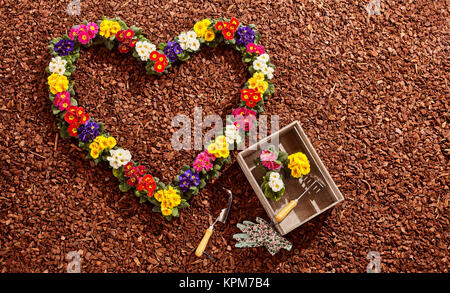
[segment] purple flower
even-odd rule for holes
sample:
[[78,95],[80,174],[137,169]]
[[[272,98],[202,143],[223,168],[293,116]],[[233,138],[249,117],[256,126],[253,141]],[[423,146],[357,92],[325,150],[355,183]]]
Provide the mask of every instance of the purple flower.
[[200,179],[199,174],[189,169],[185,171],[179,176],[180,186],[180,187],[183,192],[187,192],[191,186],[198,186],[200,183]]
[[246,27],[239,27],[239,29],[237,30],[235,35],[236,43],[239,46],[244,46],[246,47],[249,43],[253,43],[255,38],[255,34],[254,30],[250,27],[248,26],[244,26]]
[[168,43],[164,51],[164,54],[169,58],[170,62],[175,62],[177,57],[177,55],[181,54],[183,51],[180,45],[176,42],[168,42]]
[[84,124],[80,125],[77,129],[78,134],[78,138],[83,142],[88,142],[94,140],[99,134],[99,130],[98,132],[99,127],[98,123],[97,123],[93,121],[89,120]]
[[54,45],[54,51],[60,56],[66,56],[73,50],[75,42],[72,40],[67,40],[63,39],[59,41]]

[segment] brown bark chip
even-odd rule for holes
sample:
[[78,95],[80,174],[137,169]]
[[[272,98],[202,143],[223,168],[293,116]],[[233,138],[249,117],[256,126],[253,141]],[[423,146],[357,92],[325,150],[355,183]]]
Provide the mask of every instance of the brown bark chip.
[[[207,1],[82,1],[80,16],[66,14],[67,1],[22,1],[0,0],[0,34],[2,54],[0,67],[0,272],[65,272],[69,262],[65,257],[71,250],[81,253],[81,272],[365,272],[370,250],[381,254],[381,272],[448,272],[449,130],[448,51],[448,10],[445,1],[382,1],[380,14],[369,16],[365,8],[369,1]],[[226,203],[226,195],[219,187],[210,185],[192,200],[179,219],[170,223],[151,211],[150,206],[140,205],[132,194],[122,194],[109,169],[104,165],[95,168],[69,140],[55,139],[57,127],[50,109],[45,69],[50,59],[47,46],[51,38],[59,36],[84,19],[97,21],[102,15],[122,17],[127,23],[142,27],[145,35],[154,43],[168,41],[203,18],[236,17],[243,23],[254,23],[262,34],[262,42],[277,67],[274,80],[276,93],[266,106],[266,114],[280,116],[280,127],[298,119],[346,199],[341,205],[287,235],[294,248],[271,257],[263,248],[236,249],[231,235],[239,232],[235,223],[267,216],[236,163],[228,168],[216,183],[233,189],[234,200],[227,224],[218,224],[206,250],[213,258],[197,259],[193,253],[205,230]],[[194,106],[203,106],[203,114],[228,114],[239,98],[238,92],[248,77],[239,55],[227,47],[204,50],[186,63],[176,65],[169,74],[160,78],[145,75],[145,69],[131,57],[99,47],[83,50],[74,78],[79,101],[93,117],[103,121],[110,132],[157,176],[168,182],[184,163],[191,163],[197,151],[174,152],[169,145],[172,134],[171,120],[177,113],[193,117]]]

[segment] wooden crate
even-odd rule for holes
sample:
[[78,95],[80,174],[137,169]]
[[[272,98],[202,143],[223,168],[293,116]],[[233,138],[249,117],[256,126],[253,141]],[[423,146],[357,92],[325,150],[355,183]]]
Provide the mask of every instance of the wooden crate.
[[325,187],[318,193],[314,194],[308,193],[301,198],[293,211],[280,223],[276,225],[277,230],[284,235],[344,200],[343,196],[335,184],[321,160],[297,120],[277,132],[267,137],[239,153],[237,159],[240,166],[250,183],[260,201],[271,219],[276,215],[279,210],[302,193],[303,189],[297,179],[283,179],[286,188],[285,193],[278,202],[266,198],[260,187],[264,173],[261,169],[255,166],[254,161],[261,153],[261,145],[265,143],[272,144],[271,142],[275,135],[279,135],[279,149],[290,154],[300,151],[306,154],[311,166],[311,170],[310,174],[316,176],[324,183]]

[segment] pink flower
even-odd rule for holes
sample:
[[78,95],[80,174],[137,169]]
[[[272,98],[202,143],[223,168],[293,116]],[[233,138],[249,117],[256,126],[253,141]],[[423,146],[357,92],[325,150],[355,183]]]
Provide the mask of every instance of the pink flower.
[[78,27],[75,27],[71,28],[71,29],[69,33],[69,36],[72,41],[74,40],[78,33]]
[[267,150],[263,150],[260,156],[261,161],[275,161],[277,158],[276,154],[272,152]]
[[70,93],[66,91],[65,92],[61,92],[57,94],[54,100],[54,105],[60,109],[62,111],[66,109],[71,105],[70,98]]
[[90,39],[88,32],[86,30],[84,31],[79,30],[78,35],[78,41],[82,44],[86,44],[90,41],[91,37]]
[[272,170],[277,170],[281,168],[281,165],[273,161],[261,161],[262,165],[266,167],[267,169]]
[[96,33],[97,35],[99,29],[97,24],[93,22],[89,22],[87,25],[88,34],[91,40],[92,39],[96,36]]
[[83,24],[82,24],[78,26],[78,31],[81,32],[87,32],[88,30],[87,26]]
[[258,47],[257,45],[254,51],[256,53],[259,55],[260,55],[264,54],[265,50],[264,51],[264,46],[260,45]]

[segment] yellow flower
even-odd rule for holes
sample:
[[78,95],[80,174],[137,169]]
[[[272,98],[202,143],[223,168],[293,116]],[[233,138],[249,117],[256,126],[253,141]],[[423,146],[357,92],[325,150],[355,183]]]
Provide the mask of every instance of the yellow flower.
[[89,146],[89,147],[92,151],[94,149],[96,150],[100,150],[100,146],[99,143],[94,140],[94,142],[92,142]]
[[256,72],[253,74],[253,78],[254,78],[258,81],[264,81],[264,74],[260,72]]
[[106,19],[100,23],[100,35],[104,36],[106,38],[110,38],[111,36],[115,36],[115,35],[121,28],[119,23],[115,21],[111,21]]
[[258,84],[258,80],[254,77],[252,77],[248,80],[249,86],[250,89],[254,89]]
[[208,29],[205,33],[205,36],[204,37],[207,42],[210,42],[214,40],[215,38],[215,34],[213,30],[212,29]]
[[111,136],[112,137],[108,137],[107,140],[107,144],[110,149],[111,149],[115,146],[116,146],[117,143],[115,138]]
[[172,214],[172,209],[168,208],[161,208],[161,211],[164,216],[168,216]]
[[203,38],[205,35],[207,28],[210,23],[209,20],[205,19],[201,21],[198,21],[194,26],[194,30],[198,37]]
[[291,169],[291,173],[293,177],[298,178],[304,175],[305,175],[309,174],[310,170],[310,165],[308,160],[305,154],[301,152],[296,153],[288,156],[288,168]]
[[207,149],[210,154],[214,154],[216,153],[218,149],[218,145],[215,143],[210,143],[212,144],[208,145]]
[[99,144],[102,150],[107,148],[108,146],[107,138],[103,136],[99,136]]
[[203,19],[202,21],[207,28],[211,23],[209,19]]
[[91,157],[95,159],[99,157],[99,153],[100,153],[98,149],[91,149],[91,152],[90,153]]
[[161,202],[164,196],[165,190],[160,190],[154,194],[155,199],[159,201],[160,202]]
[[52,73],[48,78],[48,80],[49,88],[52,94],[56,94],[60,92],[66,91],[68,88],[68,81],[67,77],[63,75],[59,75],[55,73]]

